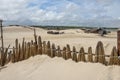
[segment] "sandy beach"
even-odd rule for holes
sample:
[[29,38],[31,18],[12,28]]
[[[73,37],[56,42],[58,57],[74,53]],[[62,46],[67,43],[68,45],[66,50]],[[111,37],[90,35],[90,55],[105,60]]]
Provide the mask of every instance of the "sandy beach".
[[[93,52],[95,52],[96,44],[97,46],[98,41],[102,41],[104,45],[106,55],[107,54],[111,54],[111,51],[114,46],[117,46],[117,32],[113,31],[107,35],[106,35],[103,37],[102,38],[99,34],[89,33],[84,33],[82,30],[78,29],[72,29],[64,30],[60,30],[60,32],[64,32],[64,34],[56,34],[58,35],[52,34],[47,34],[47,31],[49,30],[45,30],[40,28],[36,28],[36,32],[37,36],[41,36],[43,42],[44,41],[50,41],[51,43],[55,43],[56,45],[60,45],[62,47],[66,46],[66,44],[70,44],[71,46],[75,46],[78,52],[82,46],[83,48],[84,46],[86,53],[88,49],[88,47],[92,47],[93,48]],[[10,27],[5,27],[4,30],[4,39],[5,47],[6,47],[10,44],[12,48],[14,45],[15,39],[19,39],[19,42],[21,42],[24,37],[26,41],[29,41],[34,40],[34,30],[26,27],[27,28],[21,27],[17,27],[14,26]]]
[[[120,80],[120,75],[119,77],[120,71],[120,67],[118,66],[105,66],[99,63],[86,63],[82,62],[76,63],[71,60],[68,60],[66,61],[61,58],[58,58],[56,57],[52,59],[47,56],[43,55],[41,56],[37,55],[39,56],[31,57],[30,59],[13,64],[14,63],[10,63],[5,66],[5,68],[1,69],[0,70],[0,80],[42,80]],[[105,53],[106,54],[110,55],[113,47],[116,46],[117,46],[117,33],[114,31],[103,37],[102,37],[98,34],[89,33],[85,33],[80,29],[74,29],[60,30],[60,32],[64,32],[64,34],[47,34],[47,31],[49,30],[45,30],[41,28],[36,28],[35,27],[37,36],[41,36],[43,42],[44,41],[50,41],[51,43],[55,43],[56,47],[58,44],[62,48],[68,44],[71,46],[75,46],[78,52],[82,46],[83,48],[84,46],[85,52],[88,52],[88,47],[92,47],[93,53],[95,52],[95,49],[98,41],[102,41],[104,45]],[[6,48],[9,44],[11,48],[15,45],[14,43],[16,38],[18,39],[21,44],[23,37],[25,38],[25,41],[29,41],[34,40],[34,31],[28,27],[19,27],[13,26],[11,27],[4,27],[4,45]]]

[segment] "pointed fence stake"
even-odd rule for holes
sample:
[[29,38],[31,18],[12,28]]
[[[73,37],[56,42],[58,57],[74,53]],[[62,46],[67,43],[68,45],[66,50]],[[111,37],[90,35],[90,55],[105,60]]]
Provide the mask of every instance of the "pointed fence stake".
[[58,50],[57,53],[57,57],[62,57],[61,50],[60,51],[60,46],[58,46],[57,49]]
[[67,44],[66,51],[66,58],[68,59],[72,58],[71,53],[70,46],[71,45]]
[[66,47],[63,47],[63,50],[62,55],[63,59],[67,60],[66,59]]
[[85,51],[84,53],[84,48],[82,47],[80,51],[81,55],[81,61],[82,61],[86,62]]
[[120,28],[117,32],[117,43],[118,53],[120,57]]
[[93,62],[93,58],[92,51],[92,47],[89,47],[88,50],[88,62]]
[[78,62],[77,57],[76,49],[74,45],[73,47],[73,53],[72,60],[76,62]]

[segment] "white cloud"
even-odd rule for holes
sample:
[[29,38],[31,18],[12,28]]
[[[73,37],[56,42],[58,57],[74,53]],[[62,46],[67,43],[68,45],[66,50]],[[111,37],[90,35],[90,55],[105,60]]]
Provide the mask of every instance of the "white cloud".
[[[63,25],[80,25],[84,24],[88,25],[90,24],[88,20],[94,21],[98,21],[101,25],[102,23],[102,18],[103,19],[107,21],[107,20],[112,19],[112,18],[114,15],[111,11],[112,16],[107,14],[110,13],[108,10],[110,10],[109,8],[111,8],[112,10],[110,3],[111,5],[112,0],[90,0],[92,1],[84,0],[50,0],[1,0],[0,5],[0,18],[1,18],[7,21],[10,21],[10,23],[14,22],[12,23],[29,24],[53,24],[58,25],[56,24]],[[44,4],[45,8],[42,8]],[[101,21],[96,20],[99,19],[101,20]],[[50,3],[52,4],[49,4]],[[109,6],[110,4],[110,7]]]
[[120,20],[120,17],[117,18]]
[[[5,20],[8,21],[12,22],[13,21],[17,22],[17,21],[21,23],[23,22],[24,23],[23,21],[26,21],[27,23],[27,19],[29,22],[29,20],[33,22],[34,23],[39,23],[41,20],[41,22],[49,20],[57,20],[61,19],[64,15],[63,13],[57,13],[53,11],[45,10],[39,8],[40,6],[40,4],[44,3],[42,0],[42,2],[38,0],[33,0],[33,1],[31,0],[1,0],[0,6],[1,4],[0,11],[0,18]],[[34,1],[38,1],[38,3],[35,4],[38,4],[39,3],[39,5],[32,6],[28,3],[30,3]]]

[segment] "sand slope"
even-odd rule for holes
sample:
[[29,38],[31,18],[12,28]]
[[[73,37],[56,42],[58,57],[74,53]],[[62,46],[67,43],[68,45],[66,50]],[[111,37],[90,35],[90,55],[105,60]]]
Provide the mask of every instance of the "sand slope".
[[[74,29],[62,30],[60,31],[65,33],[66,34],[61,34],[55,35],[51,34],[47,34],[47,30],[42,29],[40,28],[36,28],[36,31],[37,35],[42,37],[42,40],[49,41],[51,41],[51,43],[55,43],[57,47],[59,44],[62,47],[66,46],[66,44],[70,44],[72,49],[72,46],[75,46],[77,49],[78,52],[80,48],[83,47],[84,47],[86,52],[87,52],[89,46],[90,48],[90,45],[93,49],[93,52],[95,52],[95,49],[98,41],[102,41],[104,45],[106,55],[107,54],[111,54],[111,51],[114,45],[115,47],[117,44],[117,39],[116,35],[117,36],[116,32],[113,32],[109,34],[104,37],[99,36],[101,35],[89,33],[88,35],[88,33],[84,33],[83,31],[79,29]],[[5,27],[4,30],[4,39],[5,47],[6,47],[10,44],[12,48],[14,45],[14,43],[16,38],[20,40],[18,41],[21,42],[23,38],[24,37],[26,41],[29,41],[34,40],[34,36],[33,36],[34,31],[28,27],[19,27],[14,26],[10,27]]]
[[7,68],[2,69],[0,72],[0,80],[120,80],[120,75],[119,77],[120,71],[120,67],[116,66],[109,66],[107,67],[101,64],[97,63],[93,64],[94,63],[84,63],[82,62],[76,63],[71,60],[68,60],[66,61],[61,58],[58,58],[56,57],[52,59],[47,56],[43,55],[42,56],[37,55],[39,56],[32,57],[28,60],[22,61],[14,64],[10,64],[6,65]]
[[[82,62],[76,63],[71,60],[68,60],[66,61],[61,58],[56,58],[58,57],[52,58],[52,59],[47,56],[43,55],[42,56],[38,55],[39,56],[31,57],[30,59],[16,63],[14,64],[10,63],[3,68],[0,67],[0,80],[120,80],[120,75],[119,77],[120,71],[120,67],[118,66],[107,66],[107,67],[101,64],[97,63],[84,63]],[[90,47],[90,45],[93,49],[93,53],[95,52],[95,48],[97,44],[98,41],[102,41],[103,42],[106,54],[110,54],[113,46],[116,46],[117,41],[116,36],[116,32],[113,32],[108,35],[104,37],[102,37],[97,34],[87,34],[82,31],[78,29],[71,30],[73,29],[65,30],[61,30],[66,33],[64,34],[57,35],[47,34],[47,30],[36,28],[37,35],[40,35],[42,38],[42,40],[49,41],[51,41],[51,43],[55,43],[57,45],[55,46],[60,45],[62,47],[67,45],[65,44],[69,44],[72,46],[70,47],[74,46],[77,48],[77,52],[80,48],[80,47],[84,47],[85,48],[85,52],[87,52],[88,47]],[[18,38],[20,43],[21,41],[24,36],[26,41],[34,40],[33,34],[33,30],[29,28],[19,27],[14,26],[12,27],[5,27],[4,30],[4,39],[5,47],[6,47],[10,44],[12,48],[15,45],[14,42],[16,38]]]

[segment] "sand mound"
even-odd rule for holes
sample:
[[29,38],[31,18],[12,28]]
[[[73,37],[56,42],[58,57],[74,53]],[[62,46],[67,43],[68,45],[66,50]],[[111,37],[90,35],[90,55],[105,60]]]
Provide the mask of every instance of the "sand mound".
[[0,80],[120,80],[120,75],[119,77],[120,72],[120,68],[116,66],[107,67],[101,64],[97,63],[93,64],[94,63],[84,63],[82,62],[76,63],[71,60],[68,60],[66,61],[61,58],[56,58],[58,57],[52,58],[52,59],[47,56],[43,55],[42,56],[38,56],[32,57],[30,59],[13,64],[12,63],[5,66],[7,67],[3,69],[0,72]]
[[[120,71],[120,67],[118,66],[109,66],[107,67],[101,64],[97,63],[93,64],[94,63],[84,63],[82,62],[76,63],[71,60],[68,60],[66,61],[61,58],[54,58],[52,59],[47,56],[43,55],[42,56],[38,56],[32,57],[30,59],[13,64],[9,64],[2,68],[0,66],[0,80],[120,80],[120,75],[119,77]],[[47,34],[47,30],[42,29],[40,28],[36,28],[36,33],[39,37],[39,34],[42,38],[42,41],[51,41],[49,42],[54,43],[57,45],[55,46],[60,45],[60,47],[64,47],[66,44],[70,44],[72,50],[72,46],[75,46],[78,52],[80,48],[83,47],[85,48],[85,52],[87,52],[88,47],[92,46],[93,50],[94,53],[98,41],[102,41],[104,45],[105,50],[105,54],[110,54],[113,46],[116,46],[117,43],[116,32],[113,32],[108,35],[104,37],[102,37],[97,34],[88,34],[83,32],[83,31],[75,29],[65,30],[60,30],[66,33],[65,34],[57,35],[55,35]],[[19,42],[22,42],[23,37],[25,37],[25,41],[35,40],[33,35],[34,31],[28,28],[20,27],[12,26],[14,27],[5,27],[4,30],[4,45],[7,46],[10,44],[12,48],[15,45],[14,42],[17,37],[19,40]]]

